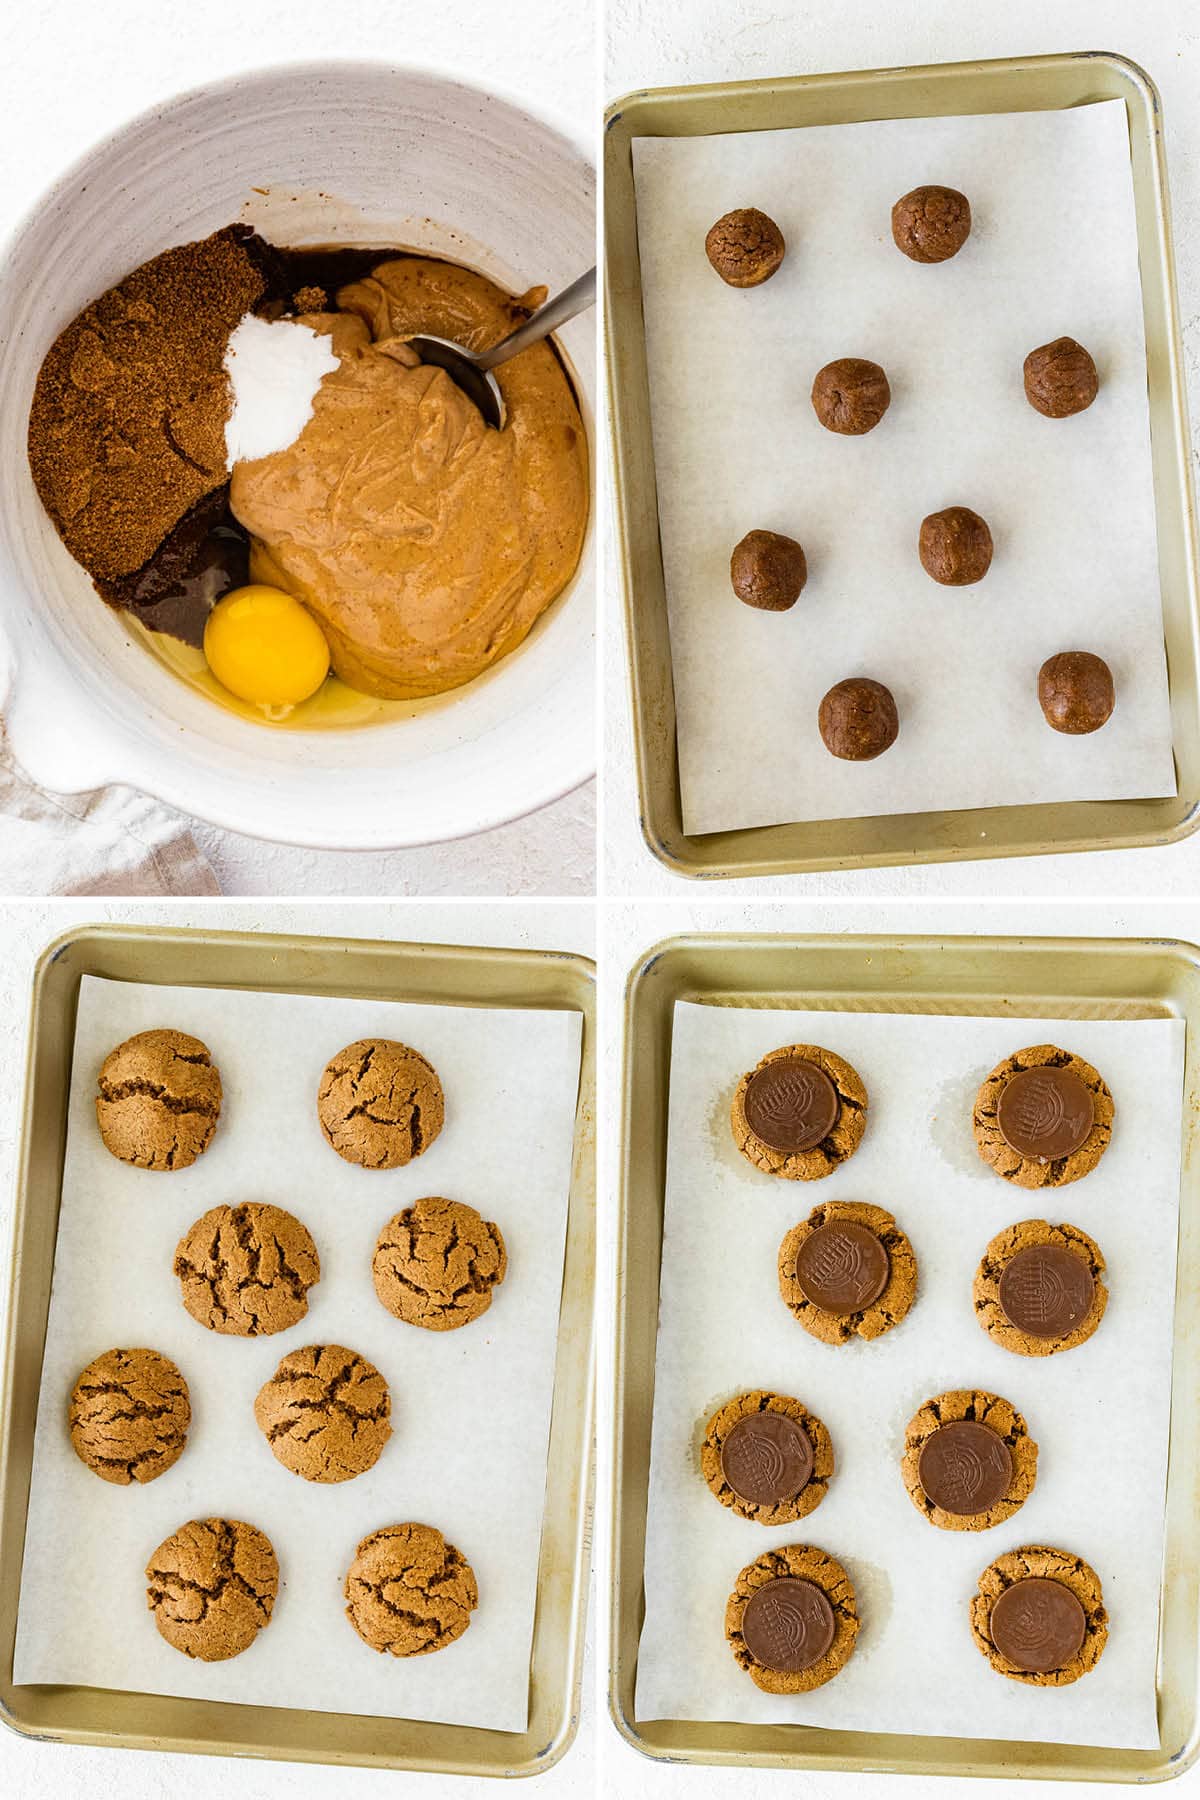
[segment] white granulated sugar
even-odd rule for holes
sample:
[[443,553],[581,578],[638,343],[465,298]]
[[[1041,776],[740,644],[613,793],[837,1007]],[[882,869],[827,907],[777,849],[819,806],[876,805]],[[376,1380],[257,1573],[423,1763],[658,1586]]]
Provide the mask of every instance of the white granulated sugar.
[[287,448],[297,438],[312,415],[313,400],[323,376],[339,365],[328,338],[293,320],[267,321],[248,313],[230,336],[223,364],[232,386],[233,402],[225,433],[228,466],[266,456]]

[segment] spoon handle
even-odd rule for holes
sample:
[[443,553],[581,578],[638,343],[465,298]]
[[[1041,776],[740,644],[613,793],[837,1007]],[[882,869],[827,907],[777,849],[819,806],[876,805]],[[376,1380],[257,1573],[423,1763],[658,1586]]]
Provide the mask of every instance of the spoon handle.
[[540,340],[595,303],[596,271],[594,266],[557,295],[546,302],[526,323],[489,350],[474,359],[479,370],[487,371],[505,362],[533,343]]

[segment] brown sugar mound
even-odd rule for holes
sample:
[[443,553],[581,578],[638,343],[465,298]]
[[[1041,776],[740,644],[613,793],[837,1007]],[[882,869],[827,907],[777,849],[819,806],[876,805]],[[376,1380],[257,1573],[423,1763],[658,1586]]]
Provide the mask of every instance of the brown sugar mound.
[[318,1253],[306,1227],[289,1213],[273,1205],[245,1203],[214,1207],[195,1222],[176,1247],[173,1271],[181,1284],[183,1305],[190,1315],[207,1328],[223,1334],[245,1336],[270,1335],[296,1324],[307,1312],[307,1290],[321,1278]]
[[410,1522],[379,1529],[361,1541],[345,1582],[346,1614],[357,1633],[373,1650],[401,1657],[427,1654],[441,1650],[463,1635],[478,1601],[478,1589],[473,1570],[462,1554],[433,1527]]
[[270,1620],[278,1590],[279,1568],[273,1545],[262,1531],[241,1521],[213,1518],[189,1521],[159,1545],[146,1568],[148,1604],[163,1640],[187,1656],[207,1662],[229,1659],[247,1649]]
[[389,1390],[383,1376],[366,1358],[339,1345],[314,1345],[290,1351],[258,1393],[254,1405],[255,1418],[278,1461],[294,1473],[317,1483],[335,1483],[354,1478],[374,1465],[391,1435]]
[[189,1167],[206,1150],[216,1130],[221,1111],[222,1082],[207,1047],[194,1036],[169,1029],[151,1029],[122,1042],[105,1059],[98,1076],[97,1119],[104,1146],[119,1159],[137,1167],[159,1171],[172,1171]]
[[175,1362],[151,1348],[114,1348],[94,1359],[79,1375],[69,1403],[69,1430],[72,1446],[85,1465],[104,1480],[121,1485],[150,1482],[174,1464],[185,1449],[191,1418],[190,1400],[186,1382]]
[[269,287],[257,238],[246,226],[231,226],[201,241],[173,248],[145,263],[89,305],[58,335],[41,364],[30,415],[28,445],[31,473],[40,498],[69,552],[95,577],[110,579],[138,570],[187,511],[227,479],[224,429],[232,399],[223,366],[228,337],[241,318],[261,302]]

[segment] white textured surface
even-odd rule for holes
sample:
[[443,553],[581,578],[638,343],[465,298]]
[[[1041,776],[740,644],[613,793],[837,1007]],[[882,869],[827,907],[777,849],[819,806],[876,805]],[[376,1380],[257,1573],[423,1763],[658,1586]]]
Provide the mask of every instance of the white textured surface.
[[[1051,9],[1041,0],[1007,0],[1006,5],[966,6],[959,0],[863,0],[800,0],[788,7],[769,0],[688,0],[686,5],[665,7],[660,0],[607,0],[605,100],[638,88],[1095,48],[1121,53],[1147,68],[1162,95],[1194,444],[1200,415],[1200,116],[1194,102],[1200,75],[1200,17],[1179,0],[1063,0]],[[901,869],[703,885],[706,895],[898,894],[1147,893],[1194,891],[1200,878],[1200,836],[1163,849]],[[685,884],[645,850],[638,823],[622,632],[615,571],[609,570],[605,603],[605,888],[611,892],[659,896],[684,891]]]

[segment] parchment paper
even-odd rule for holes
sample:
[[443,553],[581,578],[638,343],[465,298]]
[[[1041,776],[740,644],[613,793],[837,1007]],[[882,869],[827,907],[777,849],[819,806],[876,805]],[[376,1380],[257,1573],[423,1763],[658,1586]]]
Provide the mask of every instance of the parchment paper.
[[[1125,104],[1107,102],[1064,111],[872,123],[633,142],[639,235],[661,529],[668,598],[685,831],[693,833],[795,820],[1175,793],[1151,476],[1144,336]],[[837,681],[856,674],[880,679],[894,692],[902,724],[897,745],[872,763],[841,763],[826,753],[816,728],[819,699]],[[1078,647],[1101,654],[1113,669],[1118,706],[1102,732],[1072,739],[1046,727],[1036,697],[1037,670],[1049,654]],[[760,613],[736,601],[729,584],[729,552],[747,530],[761,526],[800,539],[809,559],[809,585],[787,614]],[[889,215],[895,199],[924,182],[960,188],[972,202],[973,233],[957,257],[939,266],[915,265],[893,246]],[[703,253],[706,230],[726,209],[755,204],[778,221],[789,246],[782,269],[761,288],[737,292],[718,280]],[[808,396],[817,369],[840,356],[863,356],[885,367],[894,397],[882,424],[861,438],[835,436],[818,424]],[[1063,334],[1077,338],[1096,358],[1102,388],[1091,409],[1064,421],[1045,420],[1025,401],[1021,370],[1026,352]],[[990,522],[996,557],[982,584],[955,589],[933,583],[916,556],[921,518],[952,504],[967,504]]]
[[[1144,1748],[1158,1744],[1155,1693],[1175,1271],[1184,1029],[1182,1023],[1004,1020],[716,1008],[680,1003],[674,1013],[666,1203],[645,1570],[646,1613],[638,1662],[636,1716],[817,1724],[837,1728]],[[976,1157],[970,1111],[980,1080],[1012,1050],[1048,1040],[1081,1054],[1102,1072],[1114,1095],[1117,1119],[1108,1151],[1093,1173],[1049,1196],[1011,1188]],[[818,1544],[845,1564],[858,1595],[862,1628],[852,1660],[832,1682],[807,1696],[767,1696],[736,1666],[723,1632],[725,1603],[740,1569],[765,1550],[791,1541]],[[806,1335],[779,1298],[775,1261],[784,1233],[817,1204],[843,1199],[880,1204],[896,1215],[919,1259],[918,1297],[906,1320],[879,1339],[831,1348]],[[973,1645],[967,1615],[979,1573],[1000,1553],[1030,1542],[1076,1550],[1101,1576],[1111,1632],[1097,1667],[1071,1687],[1038,1689],[1000,1677]],[[946,1389],[980,1386],[1012,1400],[1040,1447],[1036,1489],[1009,1522],[979,1533],[933,1529],[909,1500],[899,1472],[906,1424],[924,1400]],[[821,1043],[847,1057],[865,1079],[871,1105],[864,1142],[845,1167],[817,1183],[792,1183],[755,1171],[734,1148],[727,1117],[737,1079],[770,1048],[796,1041]],[[975,1322],[970,1284],[987,1241],[1011,1222],[1038,1217],[1074,1222],[1095,1238],[1107,1259],[1108,1312],[1087,1344],[1046,1359],[1021,1358],[993,1344]],[[736,1392],[761,1387],[800,1397],[830,1428],[838,1467],[824,1501],[802,1522],[768,1529],[740,1519],[713,1499],[698,1469],[705,1421]]]
[[[62,1199],[19,1612],[14,1678],[521,1730],[525,1724],[579,1061],[580,1016],[567,1011],[470,1008],[120,984],[85,978],[80,994]],[[323,1265],[303,1322],[270,1338],[240,1339],[206,1331],[183,1310],[171,1263],[178,1238],[211,1205],[266,1200],[292,1210],[312,1231]],[[191,1517],[240,1517],[265,1529],[279,1556],[282,1586],[271,1623],[246,1652],[222,1664],[191,1662],[163,1642],[145,1602],[144,1564],[162,1539]],[[226,1098],[211,1148],[187,1171],[140,1171],[116,1161],[100,1143],[93,1106],[97,1072],[107,1051],[132,1032],[166,1024],[202,1037],[220,1068]],[[374,1361],[391,1387],[393,1436],[371,1472],[325,1487],[296,1477],[275,1460],[253,1419],[253,1397],[291,1347],[339,1341]],[[379,1526],[410,1519],[437,1525],[475,1567],[481,1599],[466,1635],[440,1653],[402,1661],[370,1650],[344,1618],[343,1579],[360,1538]],[[430,1333],[395,1320],[374,1297],[370,1257],[380,1228],[395,1211],[429,1193],[465,1200],[501,1226],[510,1258],[507,1276],[484,1317],[452,1333]],[[174,1467],[144,1488],[106,1485],[75,1457],[66,1430],[67,1400],[79,1372],[96,1354],[115,1346],[151,1345],[176,1360],[189,1384],[194,1418],[187,1449]],[[396,1037],[417,1047],[439,1068],[446,1096],[446,1125],[435,1143],[405,1170],[371,1172],[344,1163],[323,1140],[314,1103],[323,1064],[346,1043],[371,1034]]]

